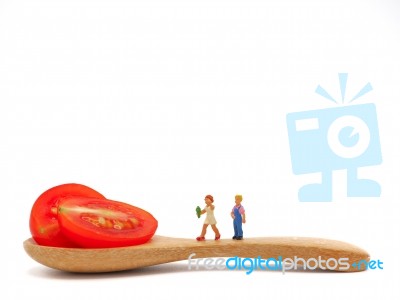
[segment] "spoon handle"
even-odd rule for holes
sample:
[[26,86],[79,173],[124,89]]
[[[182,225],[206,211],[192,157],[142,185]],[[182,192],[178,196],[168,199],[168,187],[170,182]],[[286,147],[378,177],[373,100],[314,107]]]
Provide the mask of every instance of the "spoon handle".
[[[153,249],[152,256],[148,261],[149,265],[153,265],[155,259],[160,263],[187,260],[191,254],[191,259],[218,257],[266,258],[296,259],[300,264],[303,258],[306,262],[310,259],[320,261],[326,266],[326,261],[330,259],[328,270],[351,272],[362,271],[366,269],[366,264],[370,259],[369,254],[363,249],[351,244],[345,242],[320,238],[302,237],[268,237],[248,238],[239,241],[233,240],[227,240],[199,242],[187,239],[170,238],[158,236],[156,240],[158,247]],[[344,263],[348,263],[348,268],[342,268],[338,263],[335,268],[336,262],[340,260]],[[365,263],[354,266],[351,265],[363,261]],[[313,266],[316,264],[311,261],[309,265]]]

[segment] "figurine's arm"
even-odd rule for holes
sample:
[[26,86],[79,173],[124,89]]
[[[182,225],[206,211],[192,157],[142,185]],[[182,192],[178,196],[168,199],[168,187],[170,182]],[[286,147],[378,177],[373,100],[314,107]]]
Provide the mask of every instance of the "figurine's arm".
[[244,212],[242,215],[242,223],[246,223],[246,217]]
[[202,211],[201,209],[201,214],[207,213],[206,212],[206,210],[204,208]]
[[233,212],[232,210],[231,215],[232,219],[236,218],[235,217]]

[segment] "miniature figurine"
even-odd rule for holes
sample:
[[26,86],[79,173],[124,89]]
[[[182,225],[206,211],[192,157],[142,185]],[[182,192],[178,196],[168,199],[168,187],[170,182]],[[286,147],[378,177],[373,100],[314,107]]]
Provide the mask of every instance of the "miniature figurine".
[[241,204],[243,198],[242,195],[236,195],[235,198],[235,205],[232,210],[231,212],[231,216],[233,219],[234,233],[234,237],[233,235],[232,239],[237,240],[242,240],[243,236],[242,223],[246,223],[245,209],[244,208]]
[[211,225],[211,227],[215,234],[215,240],[219,240],[221,236],[219,231],[216,225],[217,222],[215,218],[214,213],[215,206],[212,204],[214,201],[213,197],[211,195],[207,195],[204,200],[205,200],[206,206],[203,210],[201,210],[200,214],[202,214],[206,213],[206,217],[204,222],[200,236],[195,239],[198,241],[203,241],[205,240],[205,236],[208,225]]

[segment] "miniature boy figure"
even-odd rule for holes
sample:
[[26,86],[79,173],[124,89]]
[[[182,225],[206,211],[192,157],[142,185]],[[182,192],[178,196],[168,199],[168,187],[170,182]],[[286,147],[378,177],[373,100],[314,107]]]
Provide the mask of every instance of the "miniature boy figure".
[[233,219],[234,233],[234,237],[233,235],[232,239],[237,240],[242,240],[243,236],[242,223],[246,223],[245,210],[243,206],[241,205],[242,199],[242,195],[236,195],[235,198],[235,205],[232,210],[231,212],[231,216]]
[[206,217],[204,222],[200,236],[195,239],[198,241],[205,241],[205,236],[208,225],[211,225],[211,227],[215,234],[215,240],[219,240],[221,236],[219,231],[216,225],[217,222],[214,215],[214,211],[215,207],[213,204],[214,200],[212,196],[211,195],[207,195],[204,200],[205,200],[206,206],[203,210],[200,211],[200,215],[206,213]]

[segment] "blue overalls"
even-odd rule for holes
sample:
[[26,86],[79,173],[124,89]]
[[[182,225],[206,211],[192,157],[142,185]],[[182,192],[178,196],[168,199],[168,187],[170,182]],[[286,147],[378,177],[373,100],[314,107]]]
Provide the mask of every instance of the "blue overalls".
[[233,210],[234,214],[235,217],[233,221],[234,231],[234,236],[237,237],[241,237],[243,236],[242,223],[242,216],[240,213],[240,209],[242,206],[240,205],[239,207],[235,206]]

